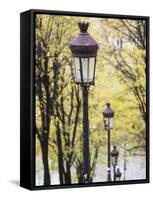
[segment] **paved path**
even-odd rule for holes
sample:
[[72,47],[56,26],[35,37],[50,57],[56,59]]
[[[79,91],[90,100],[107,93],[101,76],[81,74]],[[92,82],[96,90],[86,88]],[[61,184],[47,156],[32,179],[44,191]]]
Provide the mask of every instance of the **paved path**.
[[[126,176],[126,180],[130,180],[145,179],[146,177],[145,178],[146,173],[145,156],[130,156],[132,157],[127,157],[127,167]],[[103,182],[107,181],[107,169],[106,164],[98,164],[96,170],[96,175],[93,180],[95,182]],[[43,168],[42,164],[41,159],[37,157],[36,162],[37,162],[37,166],[40,166],[37,168],[36,185],[42,185],[43,183]],[[52,184],[59,184],[59,179],[58,174],[57,172],[53,172],[51,175],[51,178]],[[121,180],[123,180],[123,158],[119,157],[119,161],[118,166],[120,169],[122,173],[122,177]],[[113,178],[113,173],[112,176]]]

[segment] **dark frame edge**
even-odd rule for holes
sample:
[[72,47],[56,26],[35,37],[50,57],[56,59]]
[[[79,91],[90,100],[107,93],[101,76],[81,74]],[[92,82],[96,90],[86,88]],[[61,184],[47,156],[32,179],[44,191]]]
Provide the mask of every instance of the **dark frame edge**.
[[145,20],[149,18],[149,16],[132,15],[120,14],[115,14],[103,13],[99,13],[83,12],[75,11],[53,10],[36,9],[30,9],[28,10],[23,12],[23,13],[30,12],[37,14],[45,14],[62,15],[77,16],[94,17],[98,17],[102,18],[102,17],[121,19],[123,18],[128,19],[140,19]]
[[33,109],[32,108],[32,100],[33,94],[32,96],[33,90],[32,91],[33,85],[32,86],[33,79],[33,64],[31,61],[33,60],[32,55],[33,43],[32,45],[33,37],[33,32],[32,28],[33,24],[32,17],[33,16],[32,11],[28,11],[26,12],[20,13],[20,186],[30,190],[32,190],[34,186],[34,179],[33,175],[34,173],[33,168],[34,170],[33,163],[33,153],[32,155],[33,147],[33,133],[32,128],[33,130],[32,119],[33,119],[32,114]]
[[146,178],[148,181],[149,184],[150,182],[150,17],[146,17]]
[[33,190],[39,190],[54,189],[68,189],[77,188],[92,187],[107,186],[120,186],[139,184],[144,184],[149,183],[149,180],[147,179],[143,179],[141,180],[132,180],[111,182],[101,182],[85,184],[79,184],[63,185],[54,185],[50,186],[52,185],[48,186],[34,186]]

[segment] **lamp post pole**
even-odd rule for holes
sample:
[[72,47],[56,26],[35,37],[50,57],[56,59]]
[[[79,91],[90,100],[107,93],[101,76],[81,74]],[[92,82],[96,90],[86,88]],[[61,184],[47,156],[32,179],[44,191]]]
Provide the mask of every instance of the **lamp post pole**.
[[73,56],[74,70],[74,74],[75,82],[81,86],[83,98],[83,172],[82,177],[83,183],[88,183],[90,180],[90,162],[89,141],[89,129],[88,108],[88,95],[89,87],[90,85],[94,85],[95,74],[96,58],[97,54],[98,46],[97,42],[91,37],[87,30],[88,30],[89,23],[84,22],[80,22],[78,23],[80,30],[80,32],[77,37],[76,37],[71,41],[70,46],[71,51]]
[[90,171],[89,173],[90,165],[90,161],[89,157],[90,159],[89,150],[89,128],[88,111],[88,91],[89,87],[88,85],[84,85],[82,86],[83,98],[83,162],[84,160],[83,167],[83,181],[88,183],[90,179]]
[[123,156],[124,158],[123,169],[124,171],[123,180],[126,180],[126,173],[127,167],[126,154],[126,150],[127,146],[128,136],[126,135],[125,134],[123,138],[124,142],[123,148],[124,150]]
[[113,180],[116,181],[116,165],[113,165],[113,167],[114,175]]
[[111,181],[111,171],[110,168],[111,170],[110,156],[110,130],[109,121],[108,124],[108,166],[107,177],[107,181]]
[[111,160],[110,162],[111,158],[110,160],[111,153],[110,146],[111,138],[110,140],[111,135],[110,133],[110,129],[114,128],[113,127],[114,112],[110,105],[110,103],[107,103],[103,111],[102,111],[104,123],[104,127],[106,131],[107,129],[107,138],[108,136],[107,141],[108,139],[107,144],[107,154],[108,152],[107,159],[108,159],[107,162],[107,168],[108,166],[107,173],[107,181],[110,182],[111,180]]
[[123,179],[126,180],[126,168],[127,170],[126,163],[126,144],[124,144],[124,175]]

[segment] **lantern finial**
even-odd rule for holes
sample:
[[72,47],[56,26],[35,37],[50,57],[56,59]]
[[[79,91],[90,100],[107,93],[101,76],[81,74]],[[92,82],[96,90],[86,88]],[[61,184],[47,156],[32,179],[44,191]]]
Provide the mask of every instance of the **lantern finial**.
[[88,26],[89,28],[89,23],[87,22],[78,22],[78,25],[80,29],[80,32],[84,33],[87,32]]
[[106,107],[110,107],[110,103],[108,101],[106,105],[108,106]]

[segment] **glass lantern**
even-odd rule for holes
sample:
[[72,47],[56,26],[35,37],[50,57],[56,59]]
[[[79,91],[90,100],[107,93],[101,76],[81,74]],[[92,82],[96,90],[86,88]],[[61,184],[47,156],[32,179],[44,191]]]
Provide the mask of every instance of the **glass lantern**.
[[102,113],[103,114],[104,126],[105,129],[109,129],[107,128],[112,129],[113,128],[114,116],[114,112],[110,106],[110,103],[107,103]]
[[98,46],[97,42],[91,37],[87,31],[89,24],[90,23],[80,22],[78,23],[80,30],[80,32],[78,36],[71,41],[70,46],[71,51],[73,56],[73,63],[74,67],[73,71],[74,71],[75,82],[79,84],[94,84],[95,73],[96,59],[97,54]]

